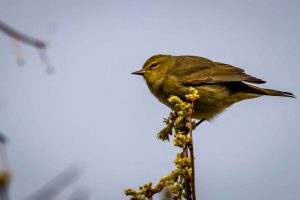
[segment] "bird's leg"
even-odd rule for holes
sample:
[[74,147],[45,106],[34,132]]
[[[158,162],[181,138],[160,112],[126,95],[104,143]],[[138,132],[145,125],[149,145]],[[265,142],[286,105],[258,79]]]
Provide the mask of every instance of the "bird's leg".
[[203,122],[206,120],[204,119],[202,119],[198,121],[195,125],[194,129]]

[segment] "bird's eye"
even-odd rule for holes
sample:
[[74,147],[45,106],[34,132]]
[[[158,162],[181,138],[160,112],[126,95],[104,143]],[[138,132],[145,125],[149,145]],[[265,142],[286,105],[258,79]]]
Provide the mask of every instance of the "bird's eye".
[[158,66],[158,63],[153,63],[148,67],[150,68],[154,68]]

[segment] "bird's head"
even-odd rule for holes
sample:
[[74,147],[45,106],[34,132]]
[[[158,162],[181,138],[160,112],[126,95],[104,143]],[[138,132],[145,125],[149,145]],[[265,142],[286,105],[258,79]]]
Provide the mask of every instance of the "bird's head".
[[175,64],[175,60],[176,60],[174,56],[166,55],[155,55],[148,59],[143,66],[142,69],[132,73],[133,74],[138,75],[142,75],[145,79],[148,84],[152,84],[157,80],[161,78],[167,74],[173,68]]

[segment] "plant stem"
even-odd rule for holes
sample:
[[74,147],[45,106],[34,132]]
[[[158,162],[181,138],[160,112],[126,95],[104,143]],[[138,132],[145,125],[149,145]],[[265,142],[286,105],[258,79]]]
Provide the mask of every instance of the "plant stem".
[[[185,190],[186,188],[186,199],[188,200],[192,200],[192,196],[191,191],[192,193],[191,188],[191,180],[188,178],[184,180],[186,186]],[[182,154],[182,158],[184,158],[189,157],[188,153],[188,149],[186,148],[184,148]]]
[[192,174],[191,187],[192,185],[192,194],[193,200],[196,200],[195,182],[195,175],[194,158],[193,145],[193,141],[192,128],[193,130],[192,123],[192,119],[193,105],[193,101],[192,103],[191,110],[189,120],[190,120],[189,123],[189,129],[191,140],[191,145],[189,147],[191,160]]

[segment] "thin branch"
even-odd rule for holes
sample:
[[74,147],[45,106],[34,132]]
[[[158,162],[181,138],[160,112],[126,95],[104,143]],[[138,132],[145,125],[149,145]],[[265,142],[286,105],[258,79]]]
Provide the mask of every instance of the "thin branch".
[[89,191],[84,188],[77,188],[77,189],[73,191],[69,199],[70,200],[88,200],[90,199],[90,195]]
[[55,71],[54,67],[52,67],[48,58],[46,51],[47,46],[45,42],[43,41],[29,36],[14,29],[5,23],[1,21],[0,22],[0,31],[12,38],[14,41],[14,46],[15,52],[17,59],[18,64],[20,65],[24,64],[25,59],[22,56],[20,48],[18,42],[21,42],[34,47],[38,49],[40,58],[42,62],[42,63],[45,67],[47,73],[52,75]]
[[17,63],[19,66],[23,66],[25,64],[25,60],[23,56],[22,49],[21,50],[20,42],[14,38],[12,38],[12,40],[14,51],[17,61]]
[[8,165],[6,149],[5,147],[6,143],[6,138],[1,132],[0,135],[0,200],[9,200],[9,194],[8,192],[10,183],[11,175]]
[[20,32],[14,29],[8,25],[1,21],[0,22],[0,30],[4,33],[13,38],[17,40],[32,46],[39,49],[44,49],[46,48],[46,44],[45,42],[35,38],[31,37]]
[[72,184],[78,179],[81,172],[78,168],[72,167],[70,167],[59,174],[49,182],[42,187],[37,191],[26,198],[23,200],[51,200],[56,198],[58,194],[59,194],[66,188]]
[[[192,181],[188,178],[185,179],[186,189],[186,194],[187,200],[192,200],[191,182]],[[182,154],[182,158],[186,158],[189,157],[188,153],[188,149],[186,148],[184,148]]]
[[55,72],[55,68],[53,67],[52,66],[47,55],[46,51],[44,49],[40,49],[39,51],[39,55],[43,65],[45,68],[47,73],[50,74],[54,74]]
[[194,160],[193,143],[193,137],[192,132],[193,128],[192,121],[192,115],[194,102],[192,102],[191,105],[191,110],[189,118],[189,129],[191,140],[191,145],[189,146],[191,162],[192,172],[192,178],[191,182],[192,190],[192,194],[193,200],[196,200],[196,193],[195,188],[196,190],[195,183],[195,173]]

